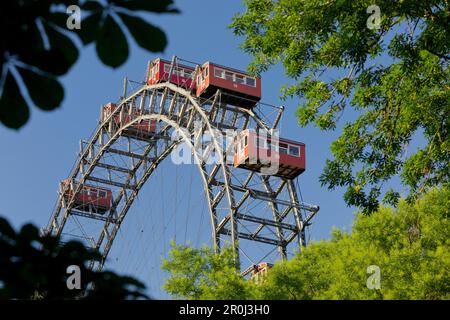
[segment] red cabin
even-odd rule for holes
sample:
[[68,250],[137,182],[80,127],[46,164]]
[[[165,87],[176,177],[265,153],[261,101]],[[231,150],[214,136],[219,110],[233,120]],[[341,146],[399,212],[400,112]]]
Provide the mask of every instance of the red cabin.
[[[102,214],[109,210],[111,208],[111,204],[112,194],[111,190],[94,186],[84,185],[79,193],[75,195],[74,204],[74,208],[78,210]],[[74,191],[77,187],[78,183],[70,180],[63,180],[60,184],[60,189],[63,194],[65,201],[69,201],[72,196]]]
[[[128,129],[124,130],[124,134],[136,138],[147,138],[153,135],[156,131],[156,120],[144,120],[134,124],[130,127]],[[119,126],[124,125],[128,123],[140,115],[138,110],[135,108],[133,108],[130,116],[127,111],[123,113],[122,125],[120,119],[120,114],[114,115],[114,120],[115,124]],[[113,103],[109,103],[104,105],[102,109],[102,120],[106,119],[109,115],[113,113],[117,106]]]
[[222,102],[246,108],[252,108],[261,98],[261,79],[258,77],[253,77],[246,73],[245,72],[222,66],[208,62],[206,62],[201,68],[201,72],[197,73],[196,84],[196,93],[197,97],[210,98],[215,94],[217,89],[221,89],[226,95],[222,96]]
[[266,262],[261,262],[260,264],[254,265],[250,279],[256,282],[256,283],[260,283],[267,273],[269,269],[271,269],[273,266],[274,265]]
[[[166,81],[169,79],[170,68],[171,66],[171,62],[160,58],[150,61],[148,67],[146,83],[150,85]],[[176,85],[189,89],[193,86],[192,88],[195,89],[195,82],[193,83],[193,79],[195,70],[194,69],[177,63],[174,67],[170,78],[170,82]]]
[[278,171],[273,175],[285,178],[292,179],[296,177],[305,171],[305,144],[286,139],[280,138],[272,142],[270,136],[257,135],[254,130],[248,129],[241,132],[235,139],[235,150],[233,162],[234,166],[244,168],[251,170],[258,171],[264,166],[266,166],[267,161],[279,161],[279,166]]

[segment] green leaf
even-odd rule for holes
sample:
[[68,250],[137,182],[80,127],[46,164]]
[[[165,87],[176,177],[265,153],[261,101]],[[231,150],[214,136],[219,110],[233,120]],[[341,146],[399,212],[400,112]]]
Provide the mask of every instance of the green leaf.
[[113,19],[112,17],[108,15],[105,20],[103,25],[100,30],[96,44],[96,50],[99,57],[101,61],[105,64],[114,68],[116,68],[123,64],[127,60],[129,52],[127,40],[122,30]]
[[165,33],[160,29],[148,23],[141,18],[119,13],[122,20],[140,47],[141,47],[152,52],[160,52],[164,50],[167,45],[167,39]]
[[25,224],[21,229],[19,235],[22,240],[27,240],[25,241],[30,242],[34,240],[38,240],[39,238],[39,232],[37,228],[34,225],[30,224]]
[[68,15],[64,12],[54,12],[50,14],[47,21],[48,22],[54,23],[56,25],[61,28],[67,28],[67,23]]
[[58,107],[62,101],[64,97],[64,90],[62,86],[55,78],[51,78],[47,76],[41,75],[32,71],[25,69],[17,69],[22,77],[23,81],[27,88],[30,97],[33,101],[40,109],[48,111],[48,110],[52,110]]
[[94,13],[90,15],[81,21],[81,28],[78,30],[76,30],[76,33],[79,37],[83,43],[85,45],[86,45],[96,40],[99,34],[101,21],[102,17],[102,13],[100,12],[98,13]]
[[66,74],[73,64],[66,58],[65,54],[61,50],[52,48],[53,49],[38,52],[34,53],[32,52],[28,52],[20,56],[20,60],[25,63],[29,65],[34,66],[43,71],[55,75],[62,75]]
[[[13,54],[17,54],[21,55],[27,53],[35,53],[44,50],[44,44],[41,33],[35,21],[31,21],[23,20],[18,17],[9,17],[6,19],[17,20],[19,21],[10,21],[9,26],[6,21],[2,21],[2,27],[6,29],[2,33],[2,51],[8,51]],[[14,30],[16,32],[7,32],[10,30]],[[7,50],[3,49],[6,47]]]
[[13,76],[8,71],[3,89],[2,95],[0,99],[0,121],[6,126],[14,129],[18,129],[24,125],[28,121],[29,117],[29,110],[28,106],[26,102],[22,96],[18,86]]
[[[294,98],[299,103],[298,118],[300,126],[314,124],[322,130],[339,130],[342,134],[332,143],[330,156],[320,181],[330,189],[336,186],[350,187],[345,197],[348,205],[358,205],[367,213],[375,208],[378,201],[386,194],[385,200],[395,206],[397,194],[384,192],[386,186],[400,173],[405,189],[409,189],[410,196],[415,197],[429,188],[447,183],[450,179],[450,152],[446,141],[450,141],[449,120],[450,112],[448,54],[450,47],[448,28],[448,7],[443,0],[436,1],[435,6],[418,1],[384,1],[378,4],[382,10],[381,28],[377,30],[368,29],[367,21],[375,17],[364,12],[369,4],[366,0],[332,1],[320,6],[323,1],[289,0],[282,1],[262,0],[245,0],[243,13],[235,15],[231,27],[235,34],[243,39],[240,47],[254,58],[249,67],[258,71],[266,71],[272,66],[282,63],[290,84],[284,90],[284,97]],[[416,154],[408,145],[423,145],[424,155]],[[365,192],[352,191],[354,180]],[[420,28],[408,28],[415,22],[419,22]]]
[[7,220],[1,217],[0,218],[0,235],[6,235],[8,238],[13,239],[16,237],[16,233]]
[[79,56],[78,50],[73,41],[69,37],[58,31],[53,27],[48,24],[44,24],[45,31],[47,34],[51,48],[58,50],[63,54],[66,60],[66,64],[71,67],[77,60]]

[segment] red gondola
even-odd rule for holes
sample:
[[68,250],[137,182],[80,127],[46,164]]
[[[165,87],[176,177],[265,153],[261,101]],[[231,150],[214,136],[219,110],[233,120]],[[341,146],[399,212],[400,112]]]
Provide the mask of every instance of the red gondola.
[[266,275],[269,269],[271,269],[273,266],[274,265],[266,262],[261,262],[260,264],[254,265],[250,279],[256,282],[256,283],[260,283],[262,280]]
[[[141,138],[146,139],[153,135],[156,131],[156,120],[143,120],[134,124],[130,127],[124,130],[124,134],[136,138]],[[135,108],[133,108],[130,115],[125,111],[121,123],[120,118],[120,114],[114,115],[114,120],[115,124],[119,126],[124,125],[128,123],[134,119],[139,116],[139,111]],[[109,115],[113,113],[117,106],[113,103],[109,103],[104,105],[102,109],[102,120],[106,119]]]
[[266,262],[262,262],[254,266],[254,268],[252,272],[252,275],[255,275],[261,272],[264,272],[273,267],[273,264],[271,264]]
[[197,97],[210,98],[215,94],[217,89],[220,89],[227,94],[222,96],[221,101],[229,104],[251,109],[261,98],[261,79],[258,77],[253,77],[246,73],[241,71],[211,63],[212,62],[206,62],[201,68],[201,72],[198,73],[196,79],[196,93]]
[[[169,79],[170,68],[171,66],[171,62],[160,58],[150,61],[148,66],[146,83],[150,85],[166,81]],[[180,64],[176,64],[173,69],[170,79],[170,82],[176,85],[189,89],[190,89],[192,85],[192,89],[195,89],[195,81],[193,84],[194,69]]]
[[[111,202],[112,194],[111,190],[88,185],[84,185],[79,193],[75,195],[74,204],[74,208],[81,211],[91,212],[101,214],[103,214],[111,208]],[[77,187],[78,183],[74,181],[68,180],[63,180],[60,184],[60,189],[66,202],[69,201],[72,196],[74,191]]]
[[258,171],[264,166],[266,161],[276,159],[279,163],[278,171],[273,175],[290,179],[293,179],[305,171],[305,144],[282,138],[278,138],[278,146],[275,140],[273,144],[269,136],[258,136],[252,129],[248,129],[241,132],[235,140],[235,150],[233,163],[235,167],[241,167],[251,170]]

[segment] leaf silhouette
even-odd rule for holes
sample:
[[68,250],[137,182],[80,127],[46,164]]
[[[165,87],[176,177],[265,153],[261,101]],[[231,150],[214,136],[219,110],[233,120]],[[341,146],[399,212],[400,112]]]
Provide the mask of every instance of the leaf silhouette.
[[121,13],[119,13],[122,20],[132,35],[139,46],[149,51],[155,52],[159,52],[163,51],[167,44],[167,39],[165,33],[160,29],[148,23],[144,20],[140,18]]
[[128,45],[127,40],[123,32],[111,16],[108,15],[105,20],[103,25],[100,30],[96,44],[96,50],[99,57],[102,62],[106,65],[116,68],[123,64],[127,60],[128,56]]
[[64,97],[64,89],[60,83],[54,78],[38,74],[38,73],[25,69],[19,69],[19,72],[26,86],[31,99],[32,99],[36,106],[43,110],[49,111],[54,109],[58,107],[62,101]]
[[5,126],[13,129],[17,129],[24,125],[28,121],[29,117],[29,110],[28,106],[26,102],[22,96],[16,81],[12,75],[8,71],[3,89],[2,95],[0,99],[0,120]]
[[[104,2],[71,0],[44,0],[40,1],[0,1],[0,28],[7,31],[2,36],[2,57],[1,70],[12,66],[19,70],[27,91],[35,105],[44,110],[51,110],[58,107],[63,100],[64,92],[57,78],[66,74],[79,58],[79,49],[69,34],[76,34],[84,45],[95,43],[98,57],[103,64],[115,68],[119,67],[127,60],[129,53],[128,42],[122,29],[116,20],[120,18],[138,45],[151,52],[162,52],[167,45],[167,38],[163,31],[140,17],[135,16],[130,13],[136,11],[159,13],[178,13],[171,0],[146,1],[142,0],[108,0]],[[21,95],[21,89],[8,69],[2,73],[7,75],[0,91],[0,122],[7,127],[17,129],[23,126],[29,120],[29,107],[26,101]],[[69,17],[63,6],[78,5],[82,10],[81,29],[67,30],[66,22]],[[14,57],[11,64],[8,57]]]

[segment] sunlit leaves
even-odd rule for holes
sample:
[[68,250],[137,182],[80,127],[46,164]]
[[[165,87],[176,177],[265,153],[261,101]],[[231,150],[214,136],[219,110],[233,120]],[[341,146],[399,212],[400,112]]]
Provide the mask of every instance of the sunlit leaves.
[[230,247],[222,248],[221,254],[215,254],[210,248],[206,247],[199,249],[195,249],[188,246],[178,245],[172,242],[168,260],[163,261],[162,269],[170,274],[170,278],[164,283],[164,289],[170,294],[177,298],[198,299],[250,299],[255,296],[251,291],[252,283],[243,281],[238,270],[234,266],[234,261],[232,251]]
[[[205,299],[296,299],[300,300],[327,299],[450,299],[450,189],[433,189],[422,198],[411,204],[401,200],[398,205],[398,209],[380,207],[370,215],[357,215],[350,232],[343,230],[333,229],[331,239],[311,243],[287,262],[279,262],[267,272],[263,282],[258,285],[251,281],[236,277],[236,273],[229,270],[230,257],[225,254],[221,256],[213,256],[209,250],[177,246],[173,247],[164,269],[170,273],[164,288],[175,297]],[[379,267],[380,275],[380,289],[370,289],[366,286],[370,274],[367,268],[373,265]],[[187,282],[191,290],[185,290]],[[224,294],[223,287],[230,289]],[[392,200],[398,196],[391,193]]]
[[[289,86],[283,86],[283,96],[298,98],[299,106],[297,112],[298,122],[302,127],[313,123],[322,130],[333,130],[341,125],[340,121],[346,109],[350,109],[350,121],[343,127],[341,136],[331,145],[332,159],[328,160],[319,181],[329,188],[346,187],[345,198],[348,204],[360,206],[366,214],[377,208],[379,199],[383,197],[388,183],[392,177],[399,176],[409,191],[408,199],[412,199],[432,186],[450,184],[450,147],[446,141],[450,141],[450,77],[448,66],[450,59],[450,34],[448,30],[448,4],[442,0],[427,2],[409,0],[400,2],[385,0],[376,2],[382,12],[380,29],[370,29],[366,27],[368,16],[366,9],[371,3],[363,0],[330,2],[318,0],[283,0],[274,2],[265,0],[245,0],[246,11],[236,15],[231,26],[236,35],[243,37],[242,48],[254,57],[249,69],[258,72],[266,71],[270,66],[281,62],[287,76],[295,81]],[[398,191],[387,192],[385,202],[395,205]],[[420,143],[420,150],[409,147]]]

